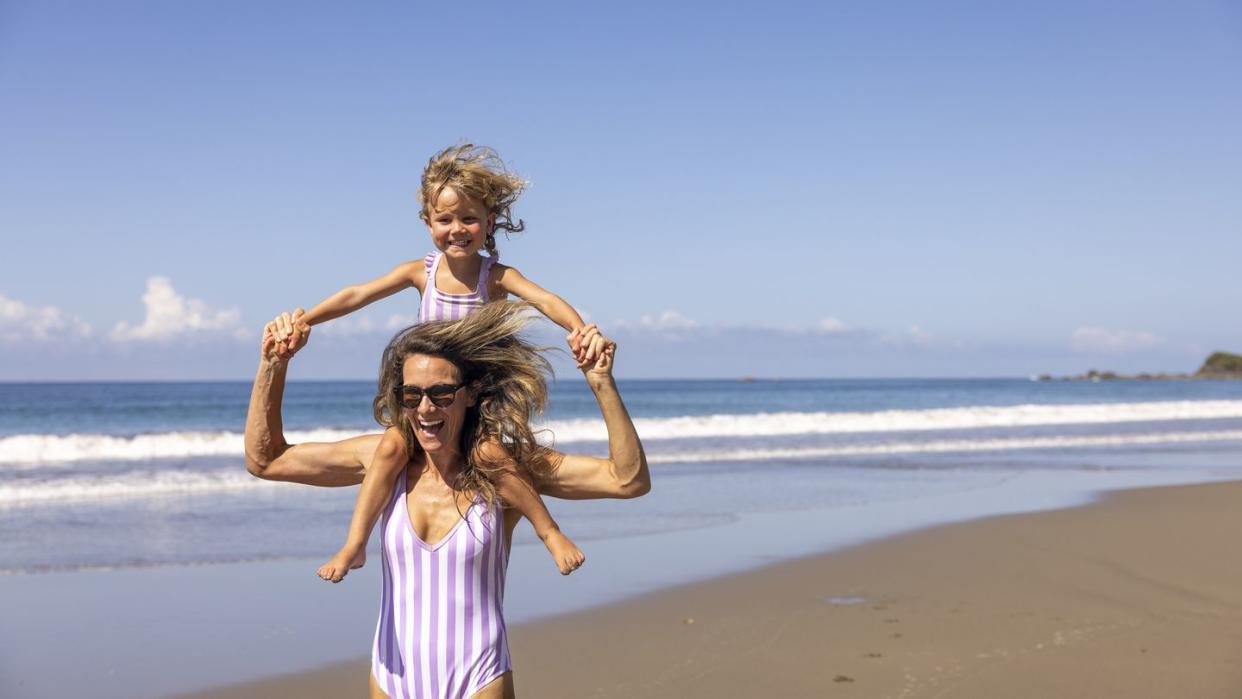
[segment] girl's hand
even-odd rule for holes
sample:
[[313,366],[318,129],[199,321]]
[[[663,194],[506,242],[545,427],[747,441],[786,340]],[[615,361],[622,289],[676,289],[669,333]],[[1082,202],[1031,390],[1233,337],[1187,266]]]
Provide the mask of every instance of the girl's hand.
[[616,343],[599,334],[597,329],[592,324],[583,340],[583,344],[587,346],[593,345],[598,348],[594,359],[590,361],[579,363],[579,368],[583,370],[585,378],[593,385],[599,382],[611,381],[616,348]]
[[577,329],[570,333],[566,338],[574,357],[577,367],[581,369],[591,365],[597,360],[605,347],[614,343],[600,333],[596,325],[592,323]]
[[300,320],[304,312],[300,308],[291,313],[285,312],[265,325],[263,338],[261,344],[261,354],[265,359],[272,360],[286,361],[307,344],[311,328]]
[[587,345],[584,339],[593,332],[598,333],[594,323],[590,325],[580,327],[572,331],[566,336],[566,340],[574,359],[575,363],[578,368],[584,367],[588,362],[586,355]]
[[304,345],[305,341],[302,336],[309,333],[309,326],[300,320],[305,313],[303,309],[297,308],[292,313],[284,312],[267,325],[271,328],[277,342],[287,344],[290,354],[294,353]]

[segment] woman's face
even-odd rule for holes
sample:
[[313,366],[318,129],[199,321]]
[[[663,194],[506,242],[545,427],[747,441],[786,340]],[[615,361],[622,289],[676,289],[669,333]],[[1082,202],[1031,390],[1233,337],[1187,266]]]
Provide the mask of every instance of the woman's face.
[[475,397],[470,388],[461,384],[461,374],[454,364],[444,358],[415,354],[406,358],[403,367],[403,410],[422,449],[430,454],[446,450],[450,452],[458,451],[461,443],[461,432],[467,409],[475,404]]

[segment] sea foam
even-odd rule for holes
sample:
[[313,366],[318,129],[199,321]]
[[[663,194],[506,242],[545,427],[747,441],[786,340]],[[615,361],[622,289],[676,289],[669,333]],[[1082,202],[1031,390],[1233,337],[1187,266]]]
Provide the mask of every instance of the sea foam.
[[[1208,430],[1202,431],[1020,437],[1004,438],[987,437],[971,439],[907,439],[876,443],[836,445],[817,447],[775,447],[724,449],[701,448],[676,451],[651,451],[647,460],[652,464],[794,460],[855,456],[948,453],[995,452],[1067,448],[1118,447],[1147,445],[1242,441],[1242,430]],[[238,468],[194,471],[164,470],[146,468],[107,474],[57,476],[0,483],[0,507],[110,499],[158,497],[256,489],[271,484],[255,478]]]
[[[1072,425],[1242,418],[1242,401],[1215,400],[1126,403],[990,406],[861,412],[785,412],[750,414],[733,414],[635,419],[635,425],[642,439],[648,443],[670,439],[728,437],[768,437],[833,434],[903,432],[1064,425]],[[126,436],[99,434],[74,434],[62,435],[28,434],[0,438],[0,464],[24,466],[85,461],[125,461],[203,457],[239,457],[243,455],[242,433],[230,431],[184,431]],[[547,437],[562,446],[576,442],[603,441],[608,437],[601,419],[569,419],[543,422]],[[290,443],[335,441],[358,435],[359,430],[325,429],[287,432],[286,437]]]

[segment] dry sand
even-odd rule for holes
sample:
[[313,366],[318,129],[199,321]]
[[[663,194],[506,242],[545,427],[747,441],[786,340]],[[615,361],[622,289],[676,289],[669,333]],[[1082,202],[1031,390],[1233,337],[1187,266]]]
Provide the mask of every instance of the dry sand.
[[[1242,522],[1242,482],[1126,491],[1084,508],[1002,517],[929,529],[841,552],[776,565],[762,570],[663,591],[620,604],[511,628],[517,694],[528,699],[600,697],[777,697],[958,698],[1242,697],[1242,558],[1237,554]],[[365,659],[309,673],[200,694],[200,698],[365,696]],[[840,604],[847,597],[864,598],[860,603]]]

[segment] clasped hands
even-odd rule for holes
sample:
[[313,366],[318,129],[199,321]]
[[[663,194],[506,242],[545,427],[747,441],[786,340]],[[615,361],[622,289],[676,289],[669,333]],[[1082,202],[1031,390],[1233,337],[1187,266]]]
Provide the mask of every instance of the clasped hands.
[[[286,361],[307,344],[312,328],[302,320],[305,310],[298,308],[291,312],[283,312],[265,325],[261,343],[261,354],[264,358]],[[565,337],[578,369],[587,370],[610,370],[617,343],[604,336],[595,324],[591,323],[574,330]]]

